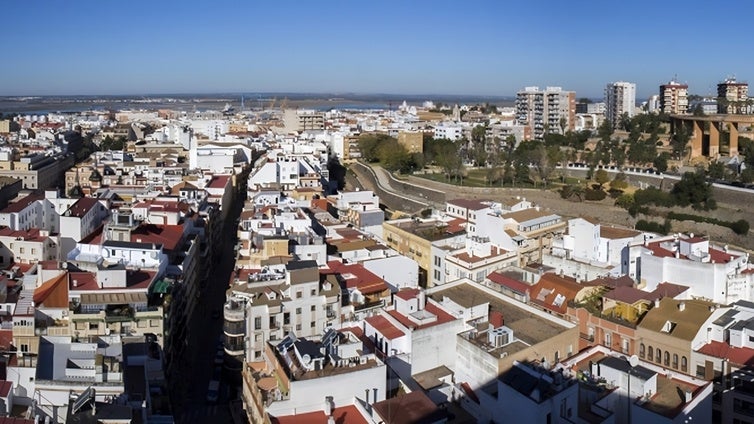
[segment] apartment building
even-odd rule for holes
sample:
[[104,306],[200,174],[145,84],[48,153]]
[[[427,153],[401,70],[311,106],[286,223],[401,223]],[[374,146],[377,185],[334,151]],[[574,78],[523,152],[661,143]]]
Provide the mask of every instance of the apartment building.
[[688,113],[688,85],[680,83],[675,80],[672,80],[665,84],[659,86],[659,109],[662,113],[669,114],[684,114]]
[[575,103],[575,91],[565,91],[560,87],[547,87],[542,91],[538,86],[526,87],[517,93],[516,100],[516,118],[519,124],[529,127],[528,132],[534,140],[542,140],[546,133],[557,133],[561,134],[574,129],[576,108]]
[[387,374],[384,363],[372,352],[366,348],[364,343],[358,336],[359,329],[344,328],[339,330],[330,329],[314,337],[303,338],[290,334],[279,341],[264,343],[264,356],[244,369],[243,400],[251,422],[264,422],[266,414],[274,417],[320,411],[327,401],[330,405],[351,405],[356,398],[368,405],[385,399]]
[[613,128],[619,128],[621,118],[624,114],[630,118],[635,115],[636,95],[636,84],[622,81],[608,83],[605,90],[606,118],[611,124]]
[[311,337],[322,333],[326,328],[339,325],[341,320],[341,289],[337,280],[327,279],[320,283],[319,270],[316,261],[291,261],[287,265],[267,266],[257,272],[239,272],[238,281],[231,286],[224,308],[224,319],[225,350],[227,357],[227,366],[239,370],[243,361],[256,361],[262,359],[265,344],[269,341],[281,340],[289,332],[301,337]]
[[463,312],[458,309],[475,310],[488,304],[489,315],[476,312],[473,318],[467,322],[468,326],[456,335],[455,370],[456,381],[467,382],[471,389],[476,390],[487,384],[512,367],[515,361],[545,360],[553,364],[578,352],[578,329],[576,325],[535,308],[507,297],[488,288],[469,281],[461,281],[436,288],[430,290],[429,297],[443,305],[458,305],[448,307],[456,316],[463,317]]
[[624,264],[624,274],[634,276],[640,287],[648,291],[654,290],[661,282],[669,282],[689,286],[691,296],[705,299],[722,304],[729,304],[739,300],[749,300],[753,298],[752,285],[754,279],[753,266],[748,263],[748,254],[728,248],[728,246],[717,247],[704,237],[689,235],[677,234],[653,239],[647,239],[644,243],[630,246],[628,260]]
[[74,165],[74,158],[73,154],[59,154],[52,155],[37,153],[33,153],[15,159],[12,156],[4,159],[0,157],[0,176],[4,176],[16,178],[22,181],[23,188],[31,190],[44,189],[52,188],[58,186],[64,175],[67,170]]
[[746,104],[748,99],[748,83],[738,81],[734,78],[728,78],[717,85],[717,113],[724,114],[740,114],[749,113],[749,106]]

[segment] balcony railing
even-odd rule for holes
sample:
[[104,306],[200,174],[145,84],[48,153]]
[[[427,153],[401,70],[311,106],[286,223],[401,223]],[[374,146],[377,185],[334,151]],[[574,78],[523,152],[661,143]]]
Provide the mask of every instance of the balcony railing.
[[232,322],[226,321],[223,326],[223,330],[225,334],[232,335],[244,335],[246,326],[244,321]]

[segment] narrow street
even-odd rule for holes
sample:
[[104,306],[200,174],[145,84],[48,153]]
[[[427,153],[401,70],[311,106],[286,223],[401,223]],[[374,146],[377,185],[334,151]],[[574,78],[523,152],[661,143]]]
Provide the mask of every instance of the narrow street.
[[223,334],[223,325],[222,310],[230,277],[235,265],[234,242],[236,231],[236,221],[240,215],[245,197],[245,173],[239,176],[241,188],[223,222],[219,261],[212,263],[208,281],[202,289],[196,310],[188,325],[188,348],[179,362],[179,381],[173,382],[172,390],[178,390],[175,405],[175,422],[179,424],[208,422],[219,423],[229,423],[233,422],[229,408],[229,402],[237,391],[227,383],[231,380],[223,368],[218,400],[214,402],[207,402],[207,390],[215,368],[214,359],[219,341]]

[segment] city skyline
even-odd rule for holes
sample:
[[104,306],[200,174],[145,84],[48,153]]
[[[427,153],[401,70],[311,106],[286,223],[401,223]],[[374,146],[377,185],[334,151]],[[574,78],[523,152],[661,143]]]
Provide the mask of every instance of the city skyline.
[[[530,5],[489,2],[457,3],[412,3],[388,2],[357,4],[346,2],[309,3],[273,2],[249,4],[188,2],[173,4],[139,2],[125,9],[114,4],[89,1],[74,2],[61,9],[40,1],[7,3],[6,14],[11,17],[3,30],[11,50],[0,86],[0,95],[74,95],[267,92],[428,94],[436,95],[512,96],[526,86],[559,86],[576,92],[578,97],[602,98],[606,82],[621,81],[636,83],[637,101],[658,93],[658,86],[675,78],[688,85],[691,94],[714,95],[716,83],[732,75],[746,81],[754,60],[742,54],[747,45],[736,26],[716,26],[714,31],[695,31],[693,22],[706,22],[720,9],[734,9],[746,16],[754,7],[743,2],[685,7],[679,2],[650,3],[642,1],[616,6],[579,1],[562,4],[548,1]],[[701,60],[706,55],[730,60]]]

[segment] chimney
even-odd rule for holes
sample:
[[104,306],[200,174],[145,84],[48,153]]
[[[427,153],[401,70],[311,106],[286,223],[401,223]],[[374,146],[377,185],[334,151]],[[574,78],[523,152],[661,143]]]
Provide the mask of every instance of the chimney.
[[499,328],[503,326],[504,324],[504,318],[502,313],[498,311],[491,311],[489,315],[489,324],[491,324],[493,328]]
[[74,288],[78,287],[78,280],[75,279],[72,281],[73,285]]
[[654,307],[657,308],[660,306],[660,298],[656,298],[654,301]]
[[684,301],[681,301],[678,305],[679,312],[680,311],[684,311],[686,305]]
[[685,393],[685,403],[688,403],[692,401],[693,397],[693,395],[691,391],[690,390],[686,390]]
[[326,416],[331,417],[332,417],[334,409],[334,405],[333,396],[326,396],[325,399],[325,406],[324,411]]

